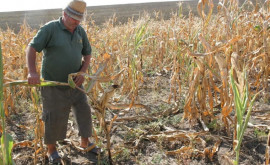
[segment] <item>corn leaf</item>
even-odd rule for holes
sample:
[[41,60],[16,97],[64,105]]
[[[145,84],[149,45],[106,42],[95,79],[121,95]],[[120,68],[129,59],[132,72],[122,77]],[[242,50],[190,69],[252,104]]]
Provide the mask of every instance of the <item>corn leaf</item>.
[[12,154],[11,156],[13,144],[13,139],[11,135],[10,137],[10,135],[6,133],[2,135],[1,138],[1,148],[3,156],[4,163],[7,164],[12,164]]
[[240,124],[241,126],[243,116],[242,113],[242,105],[241,103],[239,91],[238,92],[237,85],[235,83],[232,73],[232,69],[231,71],[230,78],[231,78],[231,82],[233,90],[234,95],[235,105],[237,116],[237,120],[238,124]]
[[70,87],[74,89],[76,86],[75,81],[74,83],[73,77],[74,76],[70,75],[68,77],[68,83]]
[[54,81],[48,81],[44,80],[40,82],[42,83],[33,85],[28,84],[28,81],[26,80],[15,80],[17,81],[8,82],[4,84],[4,87],[15,86],[17,85],[22,86],[38,87],[53,86],[58,86],[60,85],[65,86],[69,86],[69,84],[65,83],[58,82]]
[[250,118],[252,110],[253,105],[256,99],[256,98],[260,92],[259,91],[256,95],[255,93],[255,97],[254,95],[250,103],[246,117],[244,121],[244,123],[243,127],[242,127],[240,132],[239,133],[240,135],[239,142],[236,147],[235,150],[239,150],[240,148],[241,143],[244,135],[245,130],[248,124],[248,122]]

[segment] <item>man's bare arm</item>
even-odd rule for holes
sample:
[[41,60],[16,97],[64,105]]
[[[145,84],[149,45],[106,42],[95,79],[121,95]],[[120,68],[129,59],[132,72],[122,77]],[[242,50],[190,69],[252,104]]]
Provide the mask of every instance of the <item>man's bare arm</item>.
[[26,56],[28,71],[28,83],[31,84],[40,84],[40,75],[37,73],[36,68],[36,51],[33,47],[29,46],[28,46],[26,50]]

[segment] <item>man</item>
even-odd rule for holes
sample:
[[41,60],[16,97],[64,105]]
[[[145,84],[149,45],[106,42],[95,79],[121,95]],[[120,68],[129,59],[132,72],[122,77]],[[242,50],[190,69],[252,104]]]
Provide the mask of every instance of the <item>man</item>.
[[[43,51],[42,66],[41,71],[42,77],[46,80],[62,82],[67,82],[69,73],[86,72],[90,63],[91,53],[91,47],[84,29],[79,25],[83,18],[86,7],[86,3],[82,0],[72,0],[63,11],[62,17],[57,20],[49,22],[39,29],[36,35],[29,44],[26,50],[26,54],[28,69],[28,84],[40,84],[40,77],[36,70],[36,52],[40,52]],[[66,135],[68,119],[71,108],[77,122],[79,131],[79,136],[81,136],[81,148],[93,147],[94,144],[89,142],[89,138],[92,134],[92,127],[91,110],[88,104],[86,95],[78,89],[73,89],[66,86],[57,86],[55,87],[42,87],[41,92],[43,104],[43,111],[42,118],[45,123],[45,131],[44,142],[48,147],[47,155],[51,164],[59,163],[61,159],[56,148],[56,141],[65,139]],[[76,86],[81,87],[84,80],[84,76],[76,76],[74,79]],[[91,152],[97,153],[99,151],[96,146]]]

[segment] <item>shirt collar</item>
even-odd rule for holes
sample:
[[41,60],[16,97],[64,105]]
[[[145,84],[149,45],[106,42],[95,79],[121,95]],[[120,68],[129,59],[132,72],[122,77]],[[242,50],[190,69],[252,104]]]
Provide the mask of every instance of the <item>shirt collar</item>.
[[65,30],[66,28],[64,25],[62,21],[62,17],[60,17],[59,20],[59,22],[61,29]]

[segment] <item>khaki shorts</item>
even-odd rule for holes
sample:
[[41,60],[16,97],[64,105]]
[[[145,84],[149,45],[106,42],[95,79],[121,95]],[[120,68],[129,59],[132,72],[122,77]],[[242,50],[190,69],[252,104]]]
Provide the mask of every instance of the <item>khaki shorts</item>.
[[45,131],[44,144],[55,144],[59,140],[65,140],[66,136],[69,114],[72,108],[72,111],[78,126],[79,136],[84,137],[90,137],[92,134],[92,128],[91,109],[87,101],[87,96],[82,92],[77,89],[68,88],[54,87],[42,87],[41,92],[43,107],[42,119],[45,123]]

